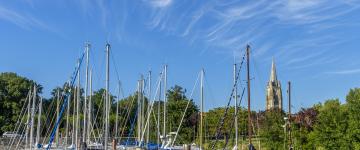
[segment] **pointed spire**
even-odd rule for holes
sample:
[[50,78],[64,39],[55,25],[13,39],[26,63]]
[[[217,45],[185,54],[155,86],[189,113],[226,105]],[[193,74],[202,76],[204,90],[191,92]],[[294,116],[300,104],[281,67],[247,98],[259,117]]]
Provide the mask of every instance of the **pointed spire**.
[[274,58],[272,60],[272,65],[270,78],[270,82],[274,82],[277,81],[277,78],[275,65]]

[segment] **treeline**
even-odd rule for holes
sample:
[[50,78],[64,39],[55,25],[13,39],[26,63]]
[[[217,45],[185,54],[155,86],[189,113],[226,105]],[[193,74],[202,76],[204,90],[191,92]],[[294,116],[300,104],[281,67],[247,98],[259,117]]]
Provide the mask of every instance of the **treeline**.
[[[295,149],[360,149],[360,89],[351,89],[346,98],[346,103],[342,104],[338,99],[333,99],[327,100],[323,103],[319,103],[309,108],[304,108],[290,116],[292,144]],[[167,91],[167,117],[166,128],[167,132],[176,132],[179,125],[184,111],[189,101],[189,106],[187,111],[176,141],[177,144],[190,143],[199,143],[199,109],[192,100],[186,97],[186,90],[179,86],[174,86]],[[0,134],[6,131],[13,131],[23,107],[30,88],[36,83],[38,87],[38,93],[42,92],[41,85],[29,79],[19,76],[14,73],[0,73]],[[253,145],[257,148],[266,149],[287,149],[289,142],[289,131],[285,128],[287,113],[281,110],[273,110],[269,111],[251,112],[251,124]],[[235,107],[230,107],[227,114],[224,119],[223,127],[220,127],[220,120],[224,115],[226,107],[213,108],[204,114],[204,134],[205,147],[210,147],[214,142],[218,133],[218,141],[215,148],[233,148],[235,141],[234,113]],[[121,99],[111,94],[110,132],[113,137],[135,137],[137,134],[136,124],[137,104],[138,93],[135,93],[125,98]],[[43,137],[47,137],[54,123],[56,117],[57,91],[70,91],[73,99],[75,89],[69,90],[65,89],[65,84],[52,90],[51,98],[43,98],[43,111],[42,122],[46,125],[41,132]],[[100,89],[93,92],[92,98],[93,106],[93,136],[101,136],[103,128],[104,113],[103,106],[105,90]],[[153,112],[150,116],[150,130],[149,139],[152,143],[157,141],[157,122],[159,122],[160,132],[162,134],[163,120],[163,102],[156,100],[153,107]],[[248,132],[247,113],[247,109],[240,107],[238,113],[239,145],[245,148],[248,142],[247,136]],[[63,117],[60,126],[60,135],[64,137],[66,130],[66,122],[70,122],[70,128],[72,128],[72,123],[75,118],[73,114],[74,101],[70,100],[70,117]],[[116,115],[118,118],[118,133],[115,133]],[[149,100],[145,96],[145,108],[148,108]],[[81,89],[81,101],[84,101],[84,93]],[[116,114],[116,108],[118,104],[120,112]],[[81,110],[80,119],[84,117]],[[64,103],[61,99],[60,104]],[[157,116],[160,111],[160,117]]]

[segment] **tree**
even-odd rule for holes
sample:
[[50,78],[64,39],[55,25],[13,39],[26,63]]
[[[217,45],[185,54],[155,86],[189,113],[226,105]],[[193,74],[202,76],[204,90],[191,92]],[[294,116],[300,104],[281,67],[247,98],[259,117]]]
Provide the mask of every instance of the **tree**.
[[354,88],[356,89],[351,89],[347,96],[346,95],[346,100],[349,113],[348,123],[349,127],[347,131],[347,136],[349,140],[350,143],[348,144],[352,145],[352,149],[360,149],[360,89],[358,88]]
[[274,150],[279,149],[283,149],[284,147],[284,142],[285,138],[284,127],[285,122],[283,118],[285,117],[285,115],[284,111],[280,110],[272,109],[274,110],[270,110],[263,112],[262,111],[259,115],[260,133],[260,134],[263,145],[270,149]]
[[310,133],[308,138],[312,142],[314,146],[318,148],[331,149],[351,149],[344,135],[348,126],[347,121],[348,116],[346,107],[343,105],[341,105],[338,99],[332,99],[326,101],[323,106],[319,108],[319,114],[317,118],[317,121],[314,127],[314,131]]
[[292,128],[294,147],[299,147],[300,149],[304,148],[305,149],[311,149],[313,148],[313,144],[308,138],[308,134],[313,131],[314,125],[316,124],[318,112],[317,106],[313,106],[315,107],[307,108],[303,108],[294,116],[296,116],[293,120]]
[[21,108],[22,108],[26,101],[26,98],[30,89],[32,88],[34,84],[37,86],[37,92],[41,94],[42,88],[42,86],[27,78],[19,76],[15,73],[7,72],[9,73],[1,73],[0,76],[0,134],[1,134],[6,131],[10,131],[13,130],[16,124],[17,119],[18,119],[21,112]]
[[177,138],[176,143],[189,143],[194,141],[194,127],[196,127],[196,122],[192,121],[193,116],[198,114],[199,111],[193,100],[189,100],[185,95],[186,90],[185,90],[181,87],[177,85],[176,85],[167,91],[168,102],[167,107],[168,107],[167,114],[168,117],[167,124],[169,128],[168,132],[176,132],[179,125],[184,112],[187,105],[189,102],[189,106],[185,114],[184,121],[183,121]]

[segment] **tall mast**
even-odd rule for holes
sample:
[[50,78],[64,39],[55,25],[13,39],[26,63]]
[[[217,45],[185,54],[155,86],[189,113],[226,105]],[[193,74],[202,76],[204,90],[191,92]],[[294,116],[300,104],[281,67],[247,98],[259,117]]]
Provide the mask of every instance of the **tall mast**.
[[[145,97],[144,93],[145,89],[144,90],[145,86],[145,80],[143,76],[141,76],[141,129],[144,129],[145,127]],[[141,130],[141,135],[144,135],[143,131],[144,132],[146,132]],[[141,143],[142,142],[144,141],[142,140],[140,136]]]
[[74,118],[76,111],[76,101],[77,87],[74,87],[73,98],[73,104],[72,117],[73,115],[72,120],[72,131],[71,129],[72,133],[72,142],[71,146],[73,146],[75,143],[76,134],[75,136],[76,127],[75,118]]
[[[60,119],[59,118],[59,112],[60,98],[60,90],[58,87],[57,91],[57,95],[56,98],[57,96],[56,103],[57,101],[56,106],[56,113],[57,119],[56,120]],[[55,139],[56,144],[59,145],[59,128],[56,128],[56,132]]]
[[[77,90],[76,97],[76,118],[75,133],[75,144],[76,148],[79,147],[79,127],[80,129],[79,124],[80,126],[79,121],[79,115],[80,107],[79,109],[80,103],[80,89],[81,91],[80,82],[80,69],[78,71],[78,76],[77,74],[78,80]],[[80,60],[78,62],[78,68],[80,68]]]
[[202,149],[203,145],[203,119],[204,105],[204,101],[203,86],[204,82],[203,84],[204,80],[204,69],[202,69],[201,72],[201,78],[200,93],[200,97],[201,101],[200,106],[201,110],[200,111],[200,149]]
[[119,80],[118,85],[118,99],[116,103],[116,116],[114,117],[116,117],[115,121],[116,119],[115,124],[115,134],[114,135],[116,139],[118,135],[118,122],[119,108],[120,94],[120,88],[121,84]]
[[237,150],[238,146],[238,101],[237,86],[236,77],[237,67],[236,63],[234,63],[233,74],[233,83],[235,84],[235,88],[234,92],[235,98],[234,96],[235,100],[235,120],[234,124],[235,128],[235,147]]
[[117,136],[117,134],[118,130],[117,132],[119,117],[118,118],[119,112],[119,107],[120,93],[120,82],[119,80],[118,87],[118,95],[117,99],[118,99],[116,103],[116,111],[115,115],[116,113],[115,118],[115,134],[114,135],[116,140]]
[[140,140],[141,136],[141,80],[138,80],[137,86],[138,84],[137,91],[137,141],[140,142],[141,138]]
[[288,136],[289,140],[289,149],[292,149],[292,142],[291,127],[291,83],[289,80],[288,84],[288,88],[287,92],[288,96],[288,123],[289,137]]
[[166,107],[167,103],[166,105],[167,101],[167,93],[166,95],[167,91],[166,92],[167,88],[167,65],[165,65],[164,68],[164,94],[163,92],[164,98],[164,113],[163,128],[163,135],[164,139],[166,136],[166,116],[167,112]]
[[42,107],[42,97],[40,98],[39,107],[38,116],[37,129],[36,144],[36,145],[39,144],[40,138],[41,134],[40,136],[41,131],[40,133],[41,127],[41,121]]
[[29,142],[28,144],[29,140],[30,124],[31,107],[31,97],[32,99],[31,94],[31,90],[32,90],[30,87],[30,93],[28,99],[27,114],[26,130],[25,137],[26,135],[25,139],[26,138],[25,140],[26,144],[25,146],[28,146]]
[[160,72],[160,77],[159,86],[158,101],[158,112],[157,116],[158,114],[157,119],[157,143],[159,146],[160,142],[160,134],[161,136],[160,131],[160,117],[161,103],[160,104],[161,100],[161,89],[162,79],[161,81],[162,76],[162,72]]
[[250,92],[250,64],[249,66],[250,60],[249,61],[250,57],[250,47],[248,44],[246,49],[247,59],[247,88],[248,104],[248,133],[249,145],[251,145],[252,144],[251,139],[252,135],[251,126],[251,114],[250,114],[251,112],[250,107],[251,109]]
[[110,50],[110,44],[107,43],[106,46],[106,97],[105,104],[106,102],[105,109],[105,115],[106,113],[105,120],[106,120],[105,125],[105,136],[104,149],[107,150],[108,142],[109,126],[109,111],[110,113],[109,105],[110,101],[109,92],[109,70]]
[[86,123],[87,116],[86,118],[87,110],[87,104],[88,88],[88,82],[89,78],[88,80],[89,68],[89,52],[90,44],[88,43],[87,42],[85,46],[86,56],[86,64],[85,81],[85,91],[83,107],[83,135],[82,142],[86,142],[87,126],[87,121]]
[[88,120],[87,135],[87,143],[90,143],[91,132],[92,124],[92,70],[90,70],[89,75],[89,88],[90,86],[89,90],[89,94],[88,109]]
[[[66,148],[67,145],[68,143],[69,134],[68,136],[69,130],[69,122],[70,108],[71,96],[71,92],[70,93],[68,99],[69,101],[67,103],[67,107],[65,108],[67,108],[66,112],[67,110],[66,115],[66,127],[65,136],[65,140],[64,144]],[[69,89],[70,87],[71,89],[70,84],[70,82],[68,82]],[[70,89],[69,91],[73,91]]]
[[[149,107],[147,108],[150,108],[151,92],[151,71],[150,69],[148,76],[148,96],[149,102],[148,103]],[[146,143],[149,143],[149,138],[150,132],[149,134],[150,121],[147,125],[147,128],[146,135],[147,133],[146,138]],[[147,112],[150,113],[152,112]]]
[[34,128],[33,130],[34,121],[35,105],[36,98],[37,94],[37,88],[35,84],[34,85],[33,98],[31,110],[31,117],[30,128],[31,126],[30,131],[30,150],[32,149],[34,145],[33,144],[33,136]]

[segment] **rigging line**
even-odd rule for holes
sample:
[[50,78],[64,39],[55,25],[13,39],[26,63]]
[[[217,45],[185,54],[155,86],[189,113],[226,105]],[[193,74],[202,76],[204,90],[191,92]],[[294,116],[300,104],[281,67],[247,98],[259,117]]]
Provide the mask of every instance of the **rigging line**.
[[[239,76],[241,69],[239,69],[236,75],[235,84],[234,82],[233,86],[228,102],[223,116],[219,121],[220,125],[217,126],[217,131],[215,135],[215,141],[212,143],[211,148],[212,149],[214,149],[216,144],[217,144],[219,136],[220,136],[220,133],[223,127],[225,118],[227,115],[230,104],[235,90],[236,86],[238,82]],[[245,53],[242,58],[242,60],[240,65],[241,67],[244,62],[246,53]]]
[[[94,120],[91,121],[96,121],[98,118],[100,110],[104,109],[101,107],[103,107],[103,103],[102,103],[104,99],[105,95],[105,92],[103,92],[101,96],[100,103],[100,104],[97,110]],[[96,122],[94,124],[93,122],[91,129],[92,127],[92,131],[97,125],[97,122]],[[98,131],[97,129],[97,134],[100,135],[99,129]],[[96,139],[96,136],[94,136],[95,137]],[[95,135],[95,133],[93,134]]]
[[[54,107],[55,107],[54,103],[55,105],[55,100],[52,100],[50,107],[51,110],[48,110],[48,112],[46,117],[48,118],[47,120],[47,124],[48,124],[52,125],[54,120],[57,118],[55,117],[50,117],[50,115],[56,116],[54,115],[56,110]],[[46,141],[48,137],[47,135],[49,135],[50,131],[52,126],[48,128],[47,129],[45,135],[47,137],[43,138],[43,139],[42,143],[46,143],[44,142]]]
[[[16,123],[16,124],[19,126],[15,127],[16,131],[16,133],[18,133],[20,129],[22,122],[23,118],[22,120],[23,117],[21,117],[25,114],[25,110],[24,109],[28,101],[27,99],[30,97],[30,91],[32,90],[29,90],[24,103],[21,109],[21,112],[19,117]],[[12,137],[10,141],[10,145],[8,146],[9,150],[12,146],[13,142],[14,141],[16,137]]]
[[[154,97],[150,105],[150,110],[149,108],[147,113],[148,115],[146,119],[147,120],[145,124],[145,129],[143,130],[143,134],[141,136],[141,141],[138,142],[140,142],[139,146],[141,146],[141,144],[142,144],[146,129],[148,124],[151,117],[150,114],[151,116],[150,112],[151,113],[153,109],[153,105],[155,101],[155,98],[157,97]],[[155,95],[159,92],[161,80],[163,76],[163,74],[161,74],[158,79],[157,83],[157,87],[155,91]]]
[[129,109],[128,109],[124,110],[124,112],[127,110],[126,115],[126,117],[123,123],[121,132],[119,141],[121,141],[121,137],[124,135],[125,129],[126,126],[130,117],[133,107],[135,99],[135,95],[133,96],[132,97],[131,101],[127,101],[129,102],[127,104]]
[[[103,79],[103,76],[104,72],[102,71],[99,72],[101,73],[97,73],[95,66],[95,64],[93,64],[94,66],[94,68],[92,68],[93,74],[96,82],[94,82],[94,86],[96,87],[100,87],[98,86],[102,84],[99,83],[99,81],[105,81],[100,79]],[[105,57],[102,57],[100,62],[100,66],[104,66],[105,62]],[[105,68],[99,67],[101,69],[97,69],[100,70]],[[90,63],[93,62],[92,60]]]
[[[92,72],[94,76],[95,79],[97,76],[97,80],[99,80],[103,77],[101,75],[97,74],[97,73],[96,69],[97,70],[95,65],[96,59],[93,57],[91,56],[97,56],[93,54],[96,54],[92,52],[94,51],[91,50],[91,47],[89,50],[90,54],[89,59],[93,61],[90,61],[90,68],[92,69],[90,69]],[[105,60],[104,59],[103,57],[100,62],[100,65],[103,66]]]
[[[50,118],[52,118],[50,124],[51,125],[48,129],[47,127],[47,130],[45,135],[49,135],[49,133],[52,127],[54,127],[53,123],[54,121],[55,120],[56,120],[58,114],[56,114],[56,109],[51,109],[54,110],[53,115],[55,117],[51,117],[47,116]],[[62,96],[61,94],[61,97],[59,99],[60,100],[59,104],[61,104],[63,94]],[[53,102],[53,104],[58,102],[56,102],[57,100],[57,99],[53,99],[52,104]],[[47,136],[47,137],[43,139],[43,143],[44,143],[49,136]],[[63,119],[61,119],[60,121],[60,125],[62,123]],[[52,106],[55,107],[55,105]],[[51,113],[47,114],[50,115],[50,114]],[[58,144],[60,143],[55,143]]]
[[[61,105],[61,110],[59,114],[59,117],[58,117],[54,128],[51,134],[47,149],[48,150],[49,150],[51,146],[54,139],[55,133],[55,132],[57,129],[59,125],[60,121],[60,120],[62,117],[62,115],[64,111],[67,106],[68,99],[69,97],[69,93],[66,93],[64,100],[65,100],[62,106]],[[79,67],[75,67],[75,70],[70,78],[71,83],[70,86],[71,87],[73,87],[77,76],[77,72],[80,71],[80,67],[83,61],[83,59],[85,55],[85,53],[82,53],[82,55],[79,60]],[[65,91],[62,92],[65,93]]]
[[201,72],[200,72],[197,77],[193,87],[192,91],[188,100],[188,102],[186,106],[185,110],[182,116],[180,123],[178,127],[173,141],[171,145],[173,146],[176,140],[181,127],[183,121],[185,116],[190,103],[192,100],[191,100],[195,90],[196,86],[198,83],[200,76]]
[[[236,113],[234,112],[231,122],[232,122],[230,129],[228,132],[230,134],[226,134],[226,140],[225,144],[223,148],[223,150],[225,150],[229,140],[227,139],[229,139],[229,135],[232,134],[232,131],[234,127],[235,123],[235,117],[237,117],[239,112],[239,111]],[[235,107],[238,107],[239,109],[239,105],[240,106],[245,92],[245,88],[243,88],[242,93],[241,95],[239,104]]]
[[263,91],[265,91],[265,87],[260,84],[262,83],[266,83],[262,81],[264,81],[261,76],[261,72],[260,72],[258,67],[257,64],[256,60],[254,56],[250,54],[250,56],[252,60],[253,63],[252,63],[255,69],[255,73],[259,74],[258,75],[259,81],[257,83],[259,84]]
[[113,51],[110,51],[111,57],[113,59],[111,59],[113,63],[116,75],[118,81],[120,81],[120,78],[117,67],[114,56],[115,55],[111,52]]
[[[20,133],[26,132],[24,131],[26,126],[25,125],[27,123],[23,123],[22,120],[21,121],[19,125],[19,128],[18,127],[17,134],[20,129],[22,131]],[[10,144],[9,149],[11,149],[13,144],[15,143],[16,137],[14,137],[14,139],[12,141],[11,146]],[[17,146],[18,146],[20,142],[21,142],[23,138],[19,138],[18,142],[16,143],[18,143]],[[25,112],[29,109],[26,108],[24,111],[24,116],[25,114]],[[22,128],[20,128],[21,126],[25,126]],[[23,125],[21,124],[25,124]],[[17,150],[17,147],[16,148]]]
[[129,140],[129,139],[132,134],[135,124],[136,118],[137,118],[138,110],[136,107],[136,111],[134,115],[135,115],[133,120],[131,124],[131,127],[130,132],[127,139],[126,144],[127,147]]
[[204,79],[205,83],[206,86],[204,86],[206,90],[207,89],[208,90],[211,98],[208,100],[213,100],[208,102],[213,102],[214,103],[215,98],[213,94],[214,93],[210,85],[210,82],[208,80],[206,75],[204,75]]
[[[24,139],[25,138],[19,138],[18,142],[15,148],[15,149],[19,149],[18,148],[20,144]],[[27,132],[25,130],[27,129],[25,128],[24,129],[23,127],[22,132]]]

